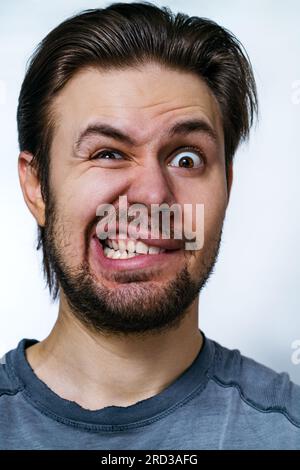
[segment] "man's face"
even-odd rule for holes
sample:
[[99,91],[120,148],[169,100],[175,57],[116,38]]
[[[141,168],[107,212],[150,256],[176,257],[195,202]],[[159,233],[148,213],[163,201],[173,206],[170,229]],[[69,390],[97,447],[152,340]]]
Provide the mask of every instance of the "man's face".
[[[148,64],[138,69],[130,68],[108,72],[93,68],[82,70],[71,79],[56,98],[53,107],[56,118],[56,128],[52,142],[49,186],[53,207],[46,226],[48,252],[55,265],[59,281],[65,297],[75,314],[87,324],[99,330],[114,332],[148,332],[170,327],[182,318],[210,274],[217,255],[228,197],[225,169],[224,142],[220,111],[216,101],[206,84],[195,75],[167,69],[154,64]],[[152,204],[191,204],[194,210],[197,204],[204,204],[204,247],[195,251],[184,250],[184,244],[177,241],[174,248],[163,253],[133,256],[128,259],[106,258],[101,244],[96,235],[96,211],[99,204],[110,203],[118,209],[120,195],[127,196],[128,207],[135,203],[144,204],[150,210]],[[176,122],[200,118],[214,131],[215,139],[204,130],[168,136],[168,131]],[[95,131],[97,126],[105,124],[116,128],[131,139],[131,143]],[[83,133],[90,126],[94,127],[92,132]],[[192,220],[194,230],[196,220]],[[151,245],[149,238],[145,243]]]

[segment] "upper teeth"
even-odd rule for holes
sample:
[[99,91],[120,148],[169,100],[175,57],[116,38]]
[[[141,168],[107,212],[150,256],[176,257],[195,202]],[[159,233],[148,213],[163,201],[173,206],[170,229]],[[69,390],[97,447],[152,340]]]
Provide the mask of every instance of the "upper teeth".
[[164,249],[153,246],[149,246],[139,240],[137,241],[132,239],[122,240],[123,239],[116,240],[106,239],[105,242],[104,254],[108,257],[113,258],[118,258],[125,259],[131,257],[136,256],[136,254],[157,254],[166,250]]

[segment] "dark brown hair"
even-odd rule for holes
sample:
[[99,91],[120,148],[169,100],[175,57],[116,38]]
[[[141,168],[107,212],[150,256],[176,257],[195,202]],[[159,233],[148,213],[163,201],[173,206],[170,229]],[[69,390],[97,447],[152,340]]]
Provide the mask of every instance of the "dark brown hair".
[[[175,14],[167,7],[160,7],[148,2],[139,3],[114,3],[103,9],[88,10],[66,20],[49,33],[41,42],[31,58],[20,92],[17,117],[20,150],[29,152],[33,154],[32,164],[36,169],[41,185],[42,194],[47,208],[50,197],[49,182],[49,165],[51,143],[56,119],[51,113],[51,105],[53,99],[77,71],[88,66],[98,66],[110,69],[141,65],[148,61],[153,61],[173,69],[195,73],[205,81],[212,91],[220,106],[224,132],[226,169],[231,162],[239,143],[247,138],[258,107],[256,87],[250,61],[242,45],[231,32],[208,19],[180,13]],[[57,295],[57,285],[44,242],[47,222],[45,228],[38,225],[38,240],[37,249],[43,247],[43,262],[44,272],[50,291],[55,299]]]

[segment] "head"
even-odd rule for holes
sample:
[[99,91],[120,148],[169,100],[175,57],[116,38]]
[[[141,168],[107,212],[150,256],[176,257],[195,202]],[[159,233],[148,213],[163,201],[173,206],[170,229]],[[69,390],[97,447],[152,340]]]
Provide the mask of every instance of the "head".
[[[247,138],[257,109],[256,89],[250,62],[239,41],[228,31],[210,20],[173,12],[145,3],[115,3],[104,9],[89,10],[67,20],[48,34],[38,47],[31,60],[21,89],[17,116],[20,148],[19,175],[24,198],[38,225],[38,249],[43,249],[43,264],[46,281],[53,299],[60,296],[76,317],[89,328],[105,333],[126,334],[148,334],[177,326],[199,294],[213,270],[219,250],[223,223],[231,189],[233,157],[240,142]],[[119,211],[119,196],[126,196],[129,207],[136,203],[143,204],[150,212],[153,204],[192,204],[191,224],[195,230],[195,208],[197,204],[204,204],[204,244],[200,250],[185,250],[181,243],[168,245],[168,252],[158,255],[145,255],[152,260],[143,262],[139,256],[124,262],[104,259],[104,248],[96,236],[97,207],[107,202]]]

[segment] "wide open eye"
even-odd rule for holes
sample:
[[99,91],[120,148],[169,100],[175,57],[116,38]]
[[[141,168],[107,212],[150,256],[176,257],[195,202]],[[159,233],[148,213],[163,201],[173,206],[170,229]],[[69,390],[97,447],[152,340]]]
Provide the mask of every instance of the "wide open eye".
[[169,166],[179,167],[184,168],[199,168],[203,166],[204,164],[204,159],[200,151],[196,149],[191,148],[186,150],[181,151],[170,161]]

